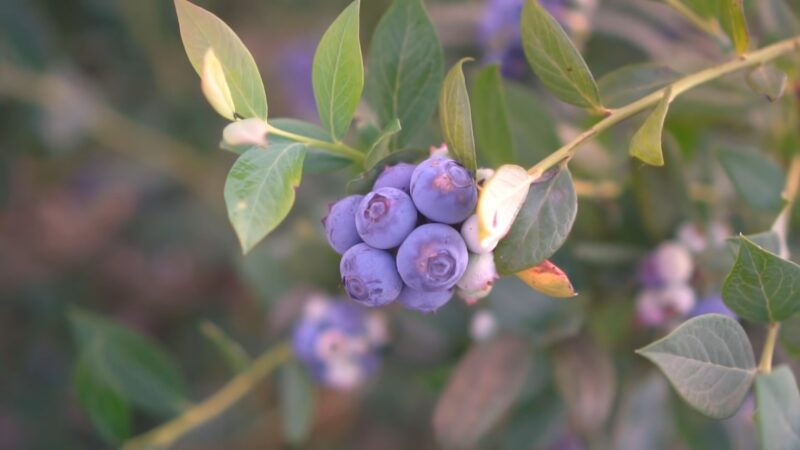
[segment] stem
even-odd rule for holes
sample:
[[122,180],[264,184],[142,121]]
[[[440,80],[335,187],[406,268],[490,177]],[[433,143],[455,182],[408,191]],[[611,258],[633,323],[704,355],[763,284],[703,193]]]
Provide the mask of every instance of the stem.
[[778,334],[780,323],[776,322],[769,323],[767,337],[763,348],[760,362],[758,367],[758,371],[769,374],[772,368],[772,360]]
[[307,144],[311,146],[328,150],[332,153],[341,155],[360,163],[365,160],[365,155],[360,151],[341,142],[333,143],[315,139],[280,129],[267,123],[268,134],[272,134],[284,137],[291,140]]
[[784,40],[725,63],[702,70],[679,79],[671,84],[625,106],[617,109],[610,110],[607,116],[569,142],[546,157],[528,170],[531,182],[547,170],[559,163],[572,157],[580,145],[601,132],[634,115],[657,104],[664,95],[666,89],[671,88],[673,98],[699,85],[738,71],[766,63],[791,52],[800,50],[800,35],[790,39]]
[[284,343],[273,347],[253,361],[249,367],[231,380],[225,386],[202,402],[188,409],[176,418],[152,430],[126,442],[122,449],[127,450],[162,449],[168,448],[188,433],[219,416],[230,408],[247,394],[257,387],[260,382],[281,364],[289,359],[291,355],[290,347]]
[[786,204],[778,216],[773,224],[772,229],[778,236],[780,247],[780,256],[786,259],[790,258],[788,246],[788,229],[791,218],[791,212],[800,187],[800,154],[795,154],[792,159],[787,174],[783,195]]

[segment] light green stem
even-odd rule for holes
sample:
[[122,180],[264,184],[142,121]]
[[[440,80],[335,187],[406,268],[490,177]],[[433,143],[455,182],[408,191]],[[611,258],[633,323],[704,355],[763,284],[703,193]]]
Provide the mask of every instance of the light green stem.
[[[679,79],[671,84],[673,98],[693,88],[705,83],[735,72],[763,64],[789,53],[800,50],[800,35],[776,43],[722,64],[702,70]],[[533,181],[550,168],[574,156],[579,146],[601,132],[632,116],[657,104],[663,96],[667,88],[663,88],[620,108],[607,111],[607,116],[566,144],[546,157],[528,170],[530,177],[529,181]]]
[[765,373],[767,374],[771,372],[772,366],[772,361],[777,339],[780,323],[776,322],[771,322],[768,327],[768,332],[758,368],[759,372]]
[[236,376],[217,392],[198,404],[189,408],[176,418],[148,432],[126,442],[122,450],[166,449],[172,446],[182,437],[191,431],[205,424],[221,415],[255,388],[275,369],[291,357],[291,350],[288,344],[283,343],[272,348],[254,360],[248,368]]
[[356,162],[361,163],[365,160],[365,155],[360,151],[341,142],[333,143],[315,139],[287,131],[281,129],[268,124],[268,135],[272,134],[290,139],[297,142],[304,143],[317,148],[321,148],[329,151],[334,154],[344,156]]

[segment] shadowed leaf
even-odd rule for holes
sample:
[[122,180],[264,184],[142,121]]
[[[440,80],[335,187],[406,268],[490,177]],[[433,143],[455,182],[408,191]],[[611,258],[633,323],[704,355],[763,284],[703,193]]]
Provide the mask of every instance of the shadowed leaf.
[[439,99],[439,112],[441,129],[449,150],[457,160],[463,164],[466,168],[474,173],[477,168],[475,145],[472,124],[471,108],[463,72],[463,64],[472,59],[464,58],[454,65],[445,78]]

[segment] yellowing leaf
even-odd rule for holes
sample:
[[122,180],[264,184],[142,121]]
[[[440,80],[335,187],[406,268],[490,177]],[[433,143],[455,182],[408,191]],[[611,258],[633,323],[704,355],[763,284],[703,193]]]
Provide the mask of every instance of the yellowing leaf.
[[548,260],[544,260],[541,264],[517,273],[517,276],[530,287],[548,296],[559,298],[567,298],[576,296],[577,293],[567,275],[563,270]]
[[208,48],[203,59],[203,63],[201,77],[201,85],[202,91],[213,108],[222,116],[230,120],[234,120],[235,107],[229,87],[221,64],[219,60],[216,56],[212,48]]
[[738,54],[742,55],[746,52],[749,44],[749,34],[744,13],[743,0],[720,0],[720,21],[723,28],[730,39]]
[[664,121],[666,116],[671,98],[671,89],[667,87],[661,100],[645,122],[632,138],[629,151],[631,156],[638,158],[644,163],[656,166],[664,166],[664,160],[661,141]]
[[532,180],[525,169],[516,165],[503,165],[497,169],[494,175],[486,182],[481,191],[477,209],[479,220],[479,238],[482,245],[499,240],[507,234],[526,199]]

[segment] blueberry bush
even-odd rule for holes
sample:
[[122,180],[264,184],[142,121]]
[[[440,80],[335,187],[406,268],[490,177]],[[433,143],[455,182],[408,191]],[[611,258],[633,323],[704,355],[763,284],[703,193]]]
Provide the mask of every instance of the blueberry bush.
[[[486,2],[436,2],[438,17],[424,0],[354,1],[340,10],[286,84],[308,78],[297,90],[275,93],[294,102],[299,118],[274,117],[267,101],[273,93],[253,55],[236,32],[214,13],[187,0],[174,0],[180,39],[207,103],[225,120],[219,144],[233,159],[222,190],[209,198],[221,200],[241,252],[234,258],[253,289],[271,300],[267,315],[287,322],[255,356],[220,326],[205,321],[201,329],[231,372],[221,387],[188,387],[172,357],[149,337],[84,308],[66,311],[76,350],[72,381],[77,401],[98,437],[125,450],[203,448],[204,433],[268,385],[275,441],[251,448],[388,448],[575,449],[800,449],[800,393],[795,375],[800,366],[800,279],[797,196],[800,189],[800,6],[785,0],[664,0],[659,2],[572,0],[490,0]],[[463,45],[463,31],[444,18],[478,7],[477,42]],[[368,412],[333,425],[356,430],[344,439],[327,425],[338,401]],[[204,190],[188,168],[183,181]],[[25,73],[0,70],[1,82]],[[273,30],[260,29],[253,41],[268,39]],[[330,202],[325,213],[316,206],[316,196]],[[292,264],[303,277],[283,276]]]

